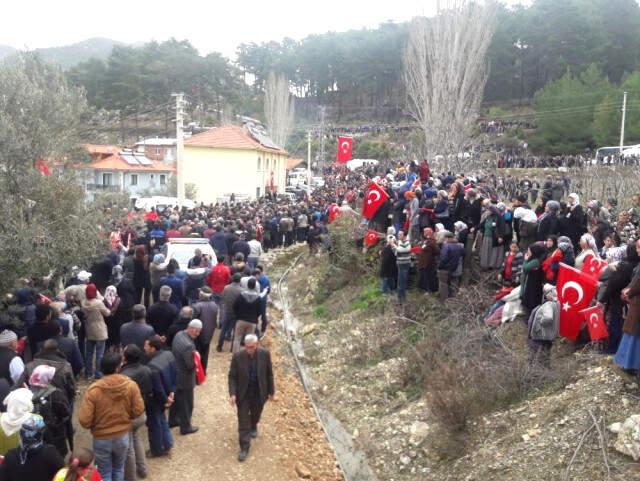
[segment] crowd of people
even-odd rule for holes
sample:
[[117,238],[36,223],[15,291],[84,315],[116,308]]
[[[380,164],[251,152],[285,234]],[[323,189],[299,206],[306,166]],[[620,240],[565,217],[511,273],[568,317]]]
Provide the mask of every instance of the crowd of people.
[[[548,362],[551,344],[559,335],[556,284],[560,264],[581,268],[588,258],[605,260],[596,300],[604,309],[610,337],[601,350],[615,355],[616,362],[626,370],[640,370],[640,210],[640,195],[630,199],[630,208],[619,209],[617,199],[581,201],[568,176],[532,178],[435,174],[426,161],[401,163],[385,162],[350,171],[336,165],[324,171],[324,185],[294,201],[271,195],[260,199],[185,209],[113,212],[109,251],[84,269],[74,267],[66,274],[63,290],[49,286],[36,290],[27,279],[4,302],[0,317],[0,395],[4,411],[0,417],[0,453],[6,457],[0,468],[0,481],[77,479],[132,480],[149,475],[145,458],[167,456],[173,449],[173,428],[186,437],[199,431],[192,423],[196,386],[205,380],[211,350],[232,352],[228,376],[229,403],[237,409],[240,462],[247,458],[265,404],[275,393],[270,353],[259,345],[269,328],[268,301],[272,286],[261,260],[270,249],[286,249],[295,244],[308,243],[310,256],[331,248],[329,232],[338,216],[356,216],[361,227],[352,233],[355,246],[379,250],[381,290],[385,297],[397,292],[398,304],[405,304],[412,286],[443,301],[456,295],[468,279],[491,278],[502,293],[486,315],[485,323],[493,327],[517,311],[527,322],[531,351]],[[184,266],[164,248],[176,238],[204,238],[213,252],[198,247]],[[367,220],[358,214],[370,199],[371,184],[378,186],[387,197]],[[92,432],[93,448],[75,446],[74,409],[80,426]],[[81,399],[75,397],[82,378],[89,383]],[[374,247],[362,237],[372,230],[379,245]],[[148,431],[149,451],[142,445],[144,427]]]

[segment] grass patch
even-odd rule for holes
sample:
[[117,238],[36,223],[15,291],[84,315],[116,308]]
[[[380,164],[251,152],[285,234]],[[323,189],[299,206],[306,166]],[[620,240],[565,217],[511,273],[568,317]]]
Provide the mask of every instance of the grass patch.
[[313,313],[314,317],[321,318],[323,319],[327,317],[327,311],[324,305],[319,305],[314,308]]

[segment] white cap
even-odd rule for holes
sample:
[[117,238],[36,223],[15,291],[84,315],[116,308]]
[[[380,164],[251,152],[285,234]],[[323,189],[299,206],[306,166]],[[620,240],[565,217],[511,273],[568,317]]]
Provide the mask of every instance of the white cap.
[[77,277],[79,281],[84,282],[89,281],[92,275],[90,272],[83,270],[78,273]]
[[194,319],[190,321],[188,325],[189,328],[193,328],[202,329],[203,325],[202,321],[198,319]]

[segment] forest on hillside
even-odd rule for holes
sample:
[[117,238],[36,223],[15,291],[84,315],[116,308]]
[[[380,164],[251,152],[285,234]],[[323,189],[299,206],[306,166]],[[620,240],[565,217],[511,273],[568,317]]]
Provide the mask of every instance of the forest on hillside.
[[[261,117],[262,97],[269,72],[282,73],[288,78],[295,97],[297,118],[316,122],[319,105],[326,106],[327,118],[332,123],[406,121],[406,101],[402,76],[402,58],[408,35],[407,24],[385,23],[377,28],[311,35],[299,41],[288,38],[259,44],[249,43],[240,45],[234,62],[214,52],[203,57],[188,41],[153,42],[141,47],[116,46],[106,61],[96,59],[81,63],[68,72],[70,80],[86,89],[89,103],[98,109],[117,110],[128,115],[165,105],[174,91],[185,91],[198,118],[213,123],[222,122],[237,114]],[[621,84],[627,83],[640,62],[640,7],[635,0],[534,0],[530,6],[502,7],[498,10],[497,29],[488,52],[490,72],[484,95],[484,106],[499,106],[507,110],[514,106],[533,103],[543,115],[537,120],[544,127],[545,120],[552,120],[536,145],[557,150],[582,148],[598,142],[610,142],[606,121],[615,120],[615,109],[597,109],[600,103],[615,104]],[[567,115],[550,117],[546,113],[555,109],[556,104],[564,108],[583,107],[580,125],[589,127],[577,139],[559,142],[554,138],[565,134],[557,125],[567,120]],[[598,91],[591,91],[587,81],[598,76]],[[545,96],[545,86],[554,92]],[[556,85],[562,78],[565,84]]]

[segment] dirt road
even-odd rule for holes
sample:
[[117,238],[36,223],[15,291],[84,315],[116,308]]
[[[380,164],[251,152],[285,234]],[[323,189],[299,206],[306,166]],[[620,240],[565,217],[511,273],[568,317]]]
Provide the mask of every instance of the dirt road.
[[[150,481],[172,481],[179,479],[230,481],[285,481],[303,479],[318,481],[342,481],[342,476],[337,468],[334,454],[327,442],[299,380],[289,363],[285,343],[274,330],[270,329],[263,344],[272,351],[276,389],[276,400],[266,405],[259,428],[259,436],[252,444],[249,458],[243,463],[237,462],[238,446],[237,419],[235,410],[228,404],[227,375],[230,358],[229,352],[217,353],[213,347],[209,362],[209,372],[205,384],[196,388],[196,397],[193,424],[199,427],[199,432],[183,437],[174,428],[175,446],[170,458],[148,459]],[[91,447],[90,433],[78,426],[75,443]],[[271,325],[275,323],[280,313],[272,310]]]

